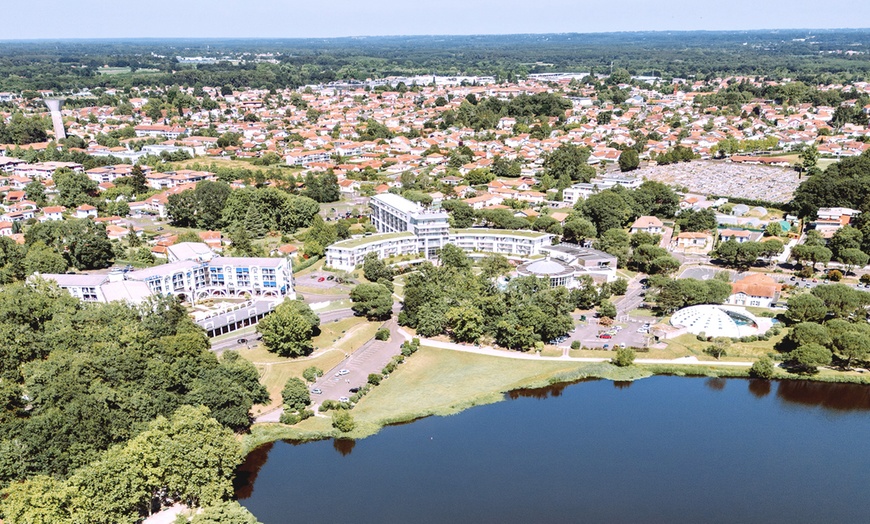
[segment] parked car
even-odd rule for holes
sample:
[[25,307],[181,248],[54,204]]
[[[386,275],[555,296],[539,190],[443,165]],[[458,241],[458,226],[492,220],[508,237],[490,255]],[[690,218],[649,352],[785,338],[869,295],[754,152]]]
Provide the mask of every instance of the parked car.
[[331,281],[335,279],[335,276],[333,275],[331,275],[326,278],[328,279],[326,280]]
[[354,387],[349,389],[349,392],[354,393],[356,393],[360,391],[360,387]]
[[611,339],[612,337],[612,335],[608,333],[604,333],[600,335],[599,334],[599,338],[604,339]]
[[345,369],[340,369],[336,374],[336,376],[343,376],[349,374],[349,370]]
[[350,401],[348,397],[343,396],[338,399],[339,401],[340,402],[345,403]]
[[317,280],[317,282],[323,282],[327,279],[324,277],[319,277]]
[[248,341],[248,339],[244,338],[239,338],[237,341],[238,344],[246,344]]
[[610,345],[608,344],[604,344],[602,348],[606,350],[610,348]]
[[311,391],[311,393],[316,394],[322,394],[322,390],[319,388],[313,388]]
[[648,333],[648,329],[643,327],[637,329],[637,333],[641,333],[645,334]]

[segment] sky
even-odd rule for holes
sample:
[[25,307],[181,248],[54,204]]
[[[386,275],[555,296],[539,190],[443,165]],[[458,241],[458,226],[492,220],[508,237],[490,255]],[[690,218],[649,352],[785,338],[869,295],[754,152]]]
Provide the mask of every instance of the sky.
[[37,7],[26,2],[9,2],[3,8],[0,39],[167,37],[253,38],[257,37],[284,38],[397,35],[547,33],[667,30],[732,30],[798,28],[851,28],[870,27],[870,3],[866,0],[827,0],[823,3],[807,0],[730,0],[723,2],[707,2],[696,0],[623,0],[613,3],[602,0],[334,0],[150,0],[143,2],[108,0],[40,0]]

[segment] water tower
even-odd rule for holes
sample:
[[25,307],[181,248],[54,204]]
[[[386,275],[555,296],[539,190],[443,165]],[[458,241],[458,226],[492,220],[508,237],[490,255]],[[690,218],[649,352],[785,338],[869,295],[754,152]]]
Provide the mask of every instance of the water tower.
[[48,108],[49,108],[53,125],[55,140],[58,141],[66,138],[66,136],[61,113],[61,107],[64,100],[57,98],[53,98],[51,99],[43,99]]

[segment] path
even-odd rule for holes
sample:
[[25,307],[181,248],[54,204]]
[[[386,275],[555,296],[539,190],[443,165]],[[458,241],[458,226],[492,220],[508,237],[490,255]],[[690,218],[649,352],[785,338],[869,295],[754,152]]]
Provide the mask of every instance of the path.
[[[489,346],[479,347],[420,338],[421,345],[438,348],[490,356],[523,360],[548,361],[568,361],[594,363],[609,362],[611,358],[593,357],[572,357],[565,355],[557,357],[549,357],[541,356],[536,353],[529,353],[515,352],[495,349]],[[667,364],[713,366],[746,367],[751,367],[754,362],[738,361],[702,361],[693,356],[687,356],[674,359],[644,359],[636,358],[634,362],[638,364]],[[409,336],[406,332],[405,336]]]

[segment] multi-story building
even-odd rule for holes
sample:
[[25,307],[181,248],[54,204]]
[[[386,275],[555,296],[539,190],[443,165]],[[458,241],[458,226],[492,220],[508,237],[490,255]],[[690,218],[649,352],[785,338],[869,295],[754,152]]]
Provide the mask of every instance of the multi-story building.
[[[86,301],[107,302],[120,294],[106,292],[107,286],[123,282],[137,292],[123,299],[138,303],[153,294],[173,295],[190,302],[212,297],[239,297],[249,295],[253,297],[295,298],[291,264],[288,258],[216,257],[211,252],[210,256],[184,259],[140,270],[120,274],[84,275],[65,275],[45,274],[44,278],[53,280],[76,297]],[[202,249],[183,249],[186,243],[175,245],[176,252],[201,253]]]
[[396,233],[409,232],[418,238],[418,249],[428,258],[436,256],[438,251],[447,243],[447,239],[449,227],[447,213],[442,211],[428,211],[420,205],[395,194],[385,193],[371,197],[370,201],[371,213],[370,218],[378,233]]
[[371,200],[372,213],[371,219],[377,230],[376,234],[341,241],[329,246],[326,252],[326,265],[338,269],[350,271],[363,262],[365,255],[373,251],[381,259],[407,255],[417,255],[421,258],[434,258],[446,244],[451,243],[469,252],[494,253],[520,257],[528,257],[537,254],[543,246],[550,245],[552,234],[530,231],[486,229],[482,228],[454,229],[448,228],[447,213],[427,211],[420,206],[397,195],[387,193],[374,196]]

